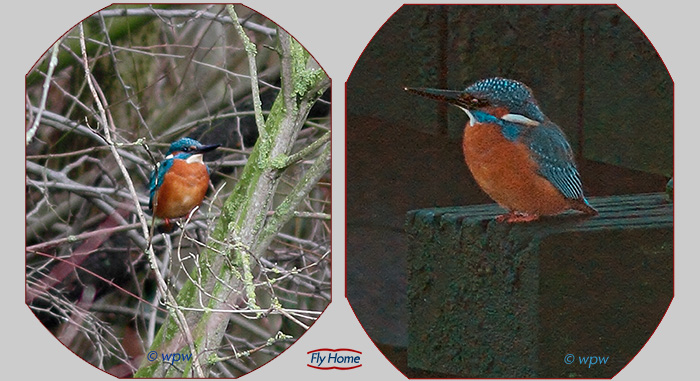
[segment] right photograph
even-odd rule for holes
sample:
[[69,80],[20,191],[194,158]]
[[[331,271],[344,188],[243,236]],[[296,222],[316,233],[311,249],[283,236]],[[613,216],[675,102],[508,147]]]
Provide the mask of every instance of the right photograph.
[[391,363],[408,378],[612,378],[638,355],[661,322],[674,296],[673,197],[674,83],[661,58],[641,28],[617,5],[404,5],[386,21],[363,51],[346,83],[346,295],[368,336]]

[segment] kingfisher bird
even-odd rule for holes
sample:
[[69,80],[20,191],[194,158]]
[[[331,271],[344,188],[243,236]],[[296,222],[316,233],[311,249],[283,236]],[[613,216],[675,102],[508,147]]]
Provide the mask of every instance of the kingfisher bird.
[[529,87],[516,80],[497,77],[477,81],[462,91],[425,88],[403,88],[408,92],[451,104],[463,110],[469,118],[463,133],[462,147],[466,163],[479,186],[497,203],[508,212],[495,218],[499,222],[527,222],[536,220],[543,215],[555,215],[568,210],[578,210],[589,216],[599,214],[584,197],[580,176],[575,164],[573,152],[562,130],[542,112]]
[[170,145],[164,160],[159,163],[151,174],[149,186],[150,192],[149,208],[153,211],[154,216],[164,219],[167,232],[171,230],[170,220],[186,216],[196,207],[201,204],[208,188],[209,180],[209,169],[203,161],[203,154],[218,148],[220,144],[204,145],[196,140],[189,138],[181,138]]

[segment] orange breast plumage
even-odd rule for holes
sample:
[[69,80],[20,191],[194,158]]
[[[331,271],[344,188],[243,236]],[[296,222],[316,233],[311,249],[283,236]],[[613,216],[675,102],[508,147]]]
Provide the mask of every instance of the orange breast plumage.
[[162,183],[156,192],[156,200],[154,214],[161,218],[177,218],[185,216],[190,213],[192,209],[201,204],[208,188],[209,178],[208,170],[204,164],[200,162],[195,162],[189,163],[185,160],[178,159],[174,159],[172,165],[163,177]]
[[464,134],[463,147],[466,162],[475,179],[482,189],[495,201],[507,209],[534,214],[545,215],[556,214],[570,208],[569,203],[561,193],[546,179],[537,173],[538,169],[527,148],[523,143],[510,141],[504,137],[499,127],[485,123],[466,127]]

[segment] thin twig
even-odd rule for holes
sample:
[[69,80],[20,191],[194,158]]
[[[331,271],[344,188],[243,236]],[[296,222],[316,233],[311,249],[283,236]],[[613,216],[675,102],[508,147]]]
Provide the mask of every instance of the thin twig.
[[115,226],[115,227],[86,232],[76,235],[72,235],[62,238],[44,242],[26,247],[25,252],[35,252],[42,249],[59,245],[65,243],[71,243],[81,241],[95,236],[114,233],[133,229],[138,227],[138,224],[134,224]]
[[302,149],[298,152],[294,154],[287,156],[284,161],[280,163],[276,163],[275,169],[283,169],[293,164],[302,160],[307,157],[316,150],[330,140],[331,133],[328,131],[318,139]]
[[297,207],[319,180],[330,168],[330,143],[326,142],[321,153],[315,160],[313,164],[292,189],[289,194],[285,199],[276,209],[274,214],[268,221],[263,232],[257,241],[252,251],[256,257],[260,256],[280,230],[283,225],[293,216]]
[[43,85],[42,94],[39,107],[39,110],[30,129],[26,132],[26,146],[30,143],[36,132],[40,123],[45,108],[51,81],[54,71],[58,63],[58,51],[62,39],[59,39],[53,46],[51,50],[51,55],[45,80]]
[[[129,104],[133,109],[138,118],[139,121],[149,134],[151,133],[150,129],[144,119],[139,107],[135,104],[133,94],[129,91],[133,88],[127,85],[121,75],[118,66],[115,48],[112,43],[103,15],[99,12],[98,12],[100,23],[110,54],[109,54],[114,68],[114,72],[124,91],[126,99],[127,99]],[[153,139],[152,134],[151,137]]]

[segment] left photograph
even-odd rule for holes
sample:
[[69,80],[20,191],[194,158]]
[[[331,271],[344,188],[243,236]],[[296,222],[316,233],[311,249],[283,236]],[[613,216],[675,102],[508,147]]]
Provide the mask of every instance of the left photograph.
[[323,313],[331,298],[331,82],[321,65],[283,26],[242,5],[117,5],[93,13],[56,40],[26,73],[25,116],[26,304],[47,331],[84,361],[105,372],[120,378],[232,378],[244,375],[268,363],[297,341]]

